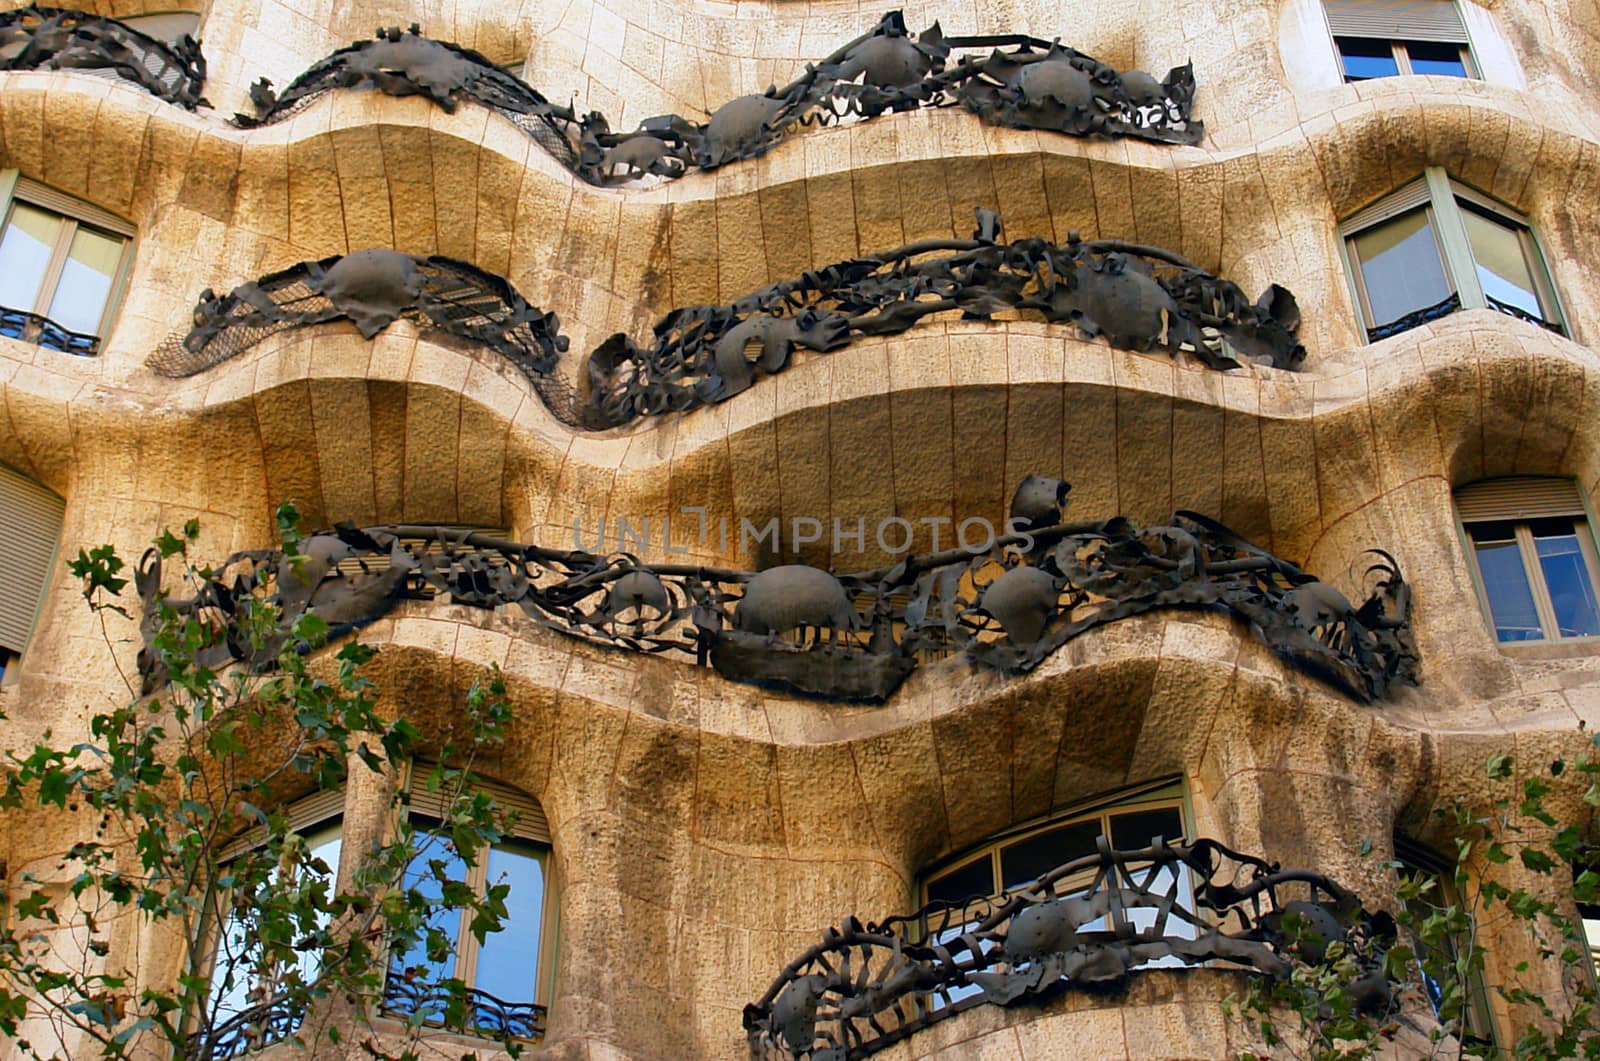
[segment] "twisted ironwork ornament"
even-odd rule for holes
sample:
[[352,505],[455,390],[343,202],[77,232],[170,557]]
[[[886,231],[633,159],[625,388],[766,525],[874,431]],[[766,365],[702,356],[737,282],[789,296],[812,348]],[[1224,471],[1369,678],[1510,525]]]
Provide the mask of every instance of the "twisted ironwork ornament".
[[240,285],[221,298],[208,288],[199,297],[188,334],[167,338],[147,361],[158,373],[174,377],[187,377],[228,359],[282,329],[348,318],[368,340],[399,318],[489,347],[515,364],[537,386],[545,381],[568,344],[556,315],[533,308],[508,282],[467,263],[438,256],[421,257],[384,249],[369,249],[298,265]]
[[[1006,534],[972,547],[912,556],[888,566],[841,575],[800,563],[755,572],[696,565],[644,564],[628,552],[560,551],[467,530],[408,525],[337,529],[305,538],[294,555],[268,549],[234,553],[192,599],[172,600],[162,593],[161,557],[152,549],[137,572],[146,647],[138,659],[148,692],[165,680],[152,644],[161,619],[170,613],[207,617],[205,625],[220,631],[199,661],[213,667],[234,659],[270,667],[302,615],[315,615],[339,633],[381,617],[403,598],[437,598],[481,608],[515,607],[546,627],[593,644],[638,652],[683,654],[729,678],[833,699],[880,702],[923,660],[961,652],[972,664],[1016,676],[1032,671],[1067,641],[1097,626],[1165,607],[1232,613],[1285,659],[1368,702],[1416,680],[1418,660],[1409,635],[1410,591],[1392,557],[1379,551],[1367,572],[1370,594],[1355,606],[1341,592],[1197,513],[1177,512],[1167,526],[1141,527],[1124,518],[1061,523],[1068,484],[1032,476],[1018,488]],[[235,629],[232,616],[258,613],[259,602],[276,606],[277,635],[251,638]]]
[[400,315],[491,348],[512,360],[533,383],[553,415],[567,425],[601,431],[726,400],[750,388],[759,377],[784,371],[802,351],[832,353],[861,337],[901,334],[932,314],[957,312],[972,320],[1010,313],[1066,324],[1121,349],[1189,354],[1218,371],[1239,367],[1240,357],[1291,370],[1301,365],[1306,352],[1295,336],[1301,318],[1293,294],[1274,283],[1253,304],[1235,283],[1210,275],[1171,251],[1117,240],[1082,241],[1074,231],[1063,245],[1034,237],[1003,243],[1000,215],[980,208],[971,239],[929,239],[817,269],[751,293],[727,305],[677,308],[657,321],[648,347],[619,332],[596,347],[585,360],[587,399],[580,403],[555,364],[568,345],[555,314],[533,308],[504,280],[460,261],[374,249],[302,264],[242,285],[220,298],[209,289],[201,294],[189,333],[167,338],[147,363],[166,376],[188,376],[220,363],[283,328],[343,318],[353,320],[368,339]]
[[1345,944],[1359,974],[1347,988],[1358,1012],[1385,1012],[1392,1006],[1393,989],[1383,972],[1383,954],[1394,941],[1392,918],[1365,913],[1357,899],[1321,873],[1285,869],[1207,839],[1185,844],[1154,838],[1147,848],[1115,851],[1101,835],[1095,853],[1068,862],[1004,896],[933,902],[913,914],[865,924],[853,917],[823,933],[822,939],[787,966],[758,1001],[745,1007],[744,1020],[752,1059],[842,1061],[869,1056],[943,1020],[977,1006],[1039,1002],[1064,990],[1115,987],[1143,968],[1208,963],[1282,979],[1296,963],[1321,964],[1333,942]]
[[70,9],[30,6],[0,13],[0,70],[83,70],[107,72],[134,83],[160,99],[192,111],[207,103],[200,94],[206,77],[206,64],[198,43],[188,35],[171,44],[149,36],[114,19]]
[[236,115],[236,124],[248,128],[285,120],[331,89],[369,87],[393,96],[421,95],[451,113],[463,99],[492,108],[518,126],[584,182],[609,187],[651,177],[669,179],[762,154],[803,126],[831,124],[924,107],[961,107],[992,124],[1085,136],[1125,136],[1169,144],[1198,144],[1203,125],[1190,116],[1195,86],[1191,65],[1173,68],[1162,81],[1143,71],[1122,71],[1058,43],[1017,34],[945,37],[938,24],[912,38],[899,11],[893,11],[873,29],[813,64],[791,84],[724,102],[704,123],[674,114],[647,118],[632,132],[613,132],[604,115],[557,104],[475,51],[421,36],[419,26],[381,30],[374,39],[346,46],[310,68],[278,94],[264,78],[251,87],[256,116]]

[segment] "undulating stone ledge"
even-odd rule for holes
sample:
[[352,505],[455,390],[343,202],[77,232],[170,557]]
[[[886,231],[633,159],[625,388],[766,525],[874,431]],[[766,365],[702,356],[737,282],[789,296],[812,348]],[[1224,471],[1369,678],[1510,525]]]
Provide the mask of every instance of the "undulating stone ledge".
[[1571,320],[1600,317],[1600,281],[1585,263],[1600,259],[1588,204],[1600,200],[1600,150],[1587,133],[1534,120],[1506,124],[1503,113],[1524,95],[1500,88],[1466,100],[1444,93],[1401,93],[1309,118],[1259,151],[1218,152],[1052,138],[995,128],[978,140],[957,135],[963,116],[940,112],[896,114],[846,130],[819,130],[758,160],[674,183],[670,192],[604,192],[575,181],[511,126],[483,113],[447,115],[421,100],[342,92],[285,125],[248,133],[229,130],[103,79],[67,74],[0,74],[1,164],[130,217],[149,238],[135,277],[150,276],[123,311],[104,351],[126,375],[189,311],[195,291],[228,287],[278,267],[371,246],[457,258],[505,278],[536,305],[583,305],[562,317],[577,349],[590,350],[613,332],[643,328],[673,306],[723,303],[783,278],[910,240],[964,236],[975,200],[950,192],[948,166],[978,166],[966,184],[995,189],[982,200],[1005,209],[1010,232],[1063,242],[1074,228],[1087,240],[1114,237],[1161,246],[1254,292],[1276,282],[1296,292],[1305,318],[1301,340],[1319,353],[1361,343],[1340,271],[1332,222],[1436,163],[1529,213],[1553,262]]

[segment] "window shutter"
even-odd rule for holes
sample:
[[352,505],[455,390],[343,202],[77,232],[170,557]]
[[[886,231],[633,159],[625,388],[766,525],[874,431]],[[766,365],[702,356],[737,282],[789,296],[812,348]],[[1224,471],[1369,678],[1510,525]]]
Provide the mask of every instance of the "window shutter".
[[157,14],[132,16],[119,19],[122,24],[147,36],[173,45],[185,35],[198,38],[200,15],[193,12],[174,11]]
[[14,191],[15,197],[75,219],[114,234],[129,238],[133,237],[136,231],[133,225],[114,214],[25,177],[18,177]]
[[[331,819],[342,817],[346,790],[342,786],[318,791],[295,801],[286,810],[291,831],[301,834]],[[227,863],[262,843],[265,837],[264,828],[257,826],[240,835],[224,847],[217,858],[220,863]]]
[[1460,13],[1453,0],[1323,0],[1332,35],[1399,41],[1423,41],[1468,44],[1469,40]]
[[1426,180],[1417,180],[1375,202],[1343,221],[1340,226],[1341,235],[1348,237],[1358,234],[1367,228],[1416,208],[1430,203],[1430,195]]
[[50,582],[62,528],[65,501],[33,481],[0,465],[0,645],[20,654],[26,646],[44,591]]
[[[500,810],[516,818],[508,828],[503,829],[506,835],[547,844],[551,843],[548,822],[537,800],[509,787],[480,779],[475,786],[477,790],[488,795]],[[423,783],[415,783],[409,794],[410,808],[413,813],[437,819],[443,819],[445,808],[445,794],[429,791]],[[425,769],[419,763],[412,775],[415,780]]]
[[1585,510],[1575,481],[1567,478],[1535,477],[1509,477],[1472,483],[1457,490],[1455,496],[1457,510],[1463,523],[1506,520],[1521,520],[1565,516],[1585,516]]

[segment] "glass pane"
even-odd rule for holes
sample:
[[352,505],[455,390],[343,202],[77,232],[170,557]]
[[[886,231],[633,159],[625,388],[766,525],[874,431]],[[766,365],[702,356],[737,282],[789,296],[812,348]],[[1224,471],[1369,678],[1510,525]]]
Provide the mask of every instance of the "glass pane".
[[1159,836],[1170,842],[1181,842],[1184,837],[1181,813],[1175,806],[1156,809],[1114,814],[1111,819],[1111,835],[1113,846],[1120,850],[1140,849],[1149,846],[1153,837]]
[[1498,641],[1542,640],[1543,636],[1518,545],[1513,541],[1475,541],[1475,552]]
[[1576,533],[1541,534],[1535,529],[1535,547],[1554,610],[1560,637],[1600,636],[1600,607],[1588,567]]
[[479,950],[474,986],[505,1002],[535,1002],[537,995],[538,959],[540,950],[544,894],[543,866],[539,856],[529,851],[495,847],[490,852],[487,867],[487,884],[491,887],[498,884],[510,885],[506,900],[507,914],[503,919],[501,932],[486,936]]
[[32,312],[46,270],[64,222],[59,216],[17,201],[0,242],[0,306],[27,312]]
[[1462,50],[1459,44],[1431,42],[1406,42],[1404,45],[1413,73],[1463,77],[1470,76],[1462,58]]
[[984,856],[945,872],[929,882],[927,889],[929,902],[941,900],[959,904],[969,899],[997,894],[990,859]]
[[[453,976],[462,917],[461,910],[434,909],[428,918],[424,929],[433,928],[443,932],[451,943],[442,960],[435,962],[428,960],[425,935],[410,950],[397,947],[391,959],[390,975],[408,976],[427,985]],[[414,890],[431,904],[441,902],[443,895],[443,885],[434,871],[434,863],[447,880],[465,883],[468,870],[466,863],[448,842],[447,838],[424,836],[419,831],[417,842],[421,847],[413,856],[405,872],[402,887]]]
[[1073,860],[1095,852],[1095,843],[1101,831],[1100,820],[1095,819],[1056,827],[1023,839],[1004,848],[1001,853],[1001,869],[1003,888],[1007,890],[1027,884],[1053,869]]
[[121,258],[124,240],[80,226],[74,235],[66,264],[46,315],[67,330],[88,334],[97,333]]
[[[211,981],[220,997],[213,1002],[219,1022],[252,1006],[270,1001],[291,970],[296,971],[302,984],[311,984],[320,973],[321,951],[314,947],[304,950],[292,965],[279,965],[271,969],[258,968],[260,952],[251,953],[246,940],[246,922],[235,912],[224,927],[215,955]],[[331,884],[337,872],[341,840],[341,825],[336,821],[302,834],[312,861],[322,864],[311,868],[315,878]],[[272,1023],[267,1030],[271,1033],[291,1033],[298,1026],[299,1018],[295,1014],[285,1023]],[[327,928],[327,915],[319,915],[316,922],[319,929]],[[233,984],[226,984],[231,971]]]
[[1471,245],[1478,277],[1486,295],[1503,303],[1507,303],[1535,316],[1545,317],[1537,295],[1537,290],[1524,253],[1522,240],[1517,229],[1489,218],[1463,204],[1462,214]]
[[1346,81],[1358,81],[1372,78],[1398,76],[1399,68],[1388,41],[1360,38],[1339,37],[1334,39],[1340,55]]
[[1353,241],[1373,315],[1372,326],[1388,324],[1414,311],[1432,306],[1446,299],[1452,291],[1444,272],[1428,211],[1424,208],[1418,208],[1354,236]]

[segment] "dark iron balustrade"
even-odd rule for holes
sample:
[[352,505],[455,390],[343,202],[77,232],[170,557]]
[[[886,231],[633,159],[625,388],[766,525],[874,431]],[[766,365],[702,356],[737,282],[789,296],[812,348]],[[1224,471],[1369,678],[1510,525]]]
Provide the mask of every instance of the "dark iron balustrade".
[[210,1029],[208,1033],[191,1035],[185,1043],[184,1054],[186,1061],[220,1061],[241,1056],[292,1036],[297,1032],[304,1018],[303,1009],[283,997],[250,1006]]
[[1561,325],[1543,318],[1514,305],[1486,295],[1489,307],[1501,313],[1538,326],[1559,335],[1565,335],[1565,331]]
[[1160,143],[1197,144],[1204,129],[1190,114],[1195,87],[1191,65],[1172,69],[1162,81],[1142,71],[1122,71],[1058,43],[1016,34],[945,37],[937,24],[913,38],[895,10],[874,29],[813,64],[791,84],[726,102],[704,123],[673,114],[649,118],[632,132],[613,132],[602,113],[581,114],[552,101],[473,50],[420,36],[420,28],[382,30],[375,39],[346,46],[313,66],[278,94],[264,78],[251,89],[256,116],[237,115],[234,122],[247,128],[285,120],[327,92],[339,88],[373,88],[393,96],[421,95],[450,112],[464,99],[487,106],[513,122],[578,177],[591,184],[610,187],[649,177],[669,179],[762,154],[800,128],[926,107],[961,107],[992,124],[1084,136],[1127,136]]
[[1187,845],[1156,839],[1144,849],[1117,851],[1101,836],[1096,853],[1066,863],[1010,894],[960,903],[934,902],[911,915],[868,924],[850,917],[787,966],[758,1001],[745,1007],[744,1020],[752,1059],[840,1061],[870,1056],[936,1023],[978,1006],[1038,1002],[1071,988],[1113,988],[1148,965],[1211,965],[1282,978],[1298,963],[1319,964],[1333,942],[1343,943],[1355,957],[1361,975],[1347,987],[1358,1009],[1375,1013],[1390,1009],[1393,992],[1382,971],[1382,955],[1394,939],[1391,919],[1363,911],[1357,899],[1321,873],[1286,869],[1205,839]]
[[42,315],[0,306],[0,335],[49,349],[79,356],[93,356],[99,354],[101,341],[99,336],[69,331]]
[[473,988],[465,988],[458,994],[436,983],[420,983],[392,971],[385,983],[383,1002],[385,1011],[403,1018],[421,1013],[425,1024],[440,1024],[446,1011],[459,1006],[464,1008],[460,1029],[502,1041],[509,1040],[539,1041],[545,1036],[547,1007],[527,1002],[506,1002],[486,992]]
[[[1030,672],[1068,641],[1095,627],[1161,608],[1207,609],[1232,614],[1287,660],[1370,702],[1417,680],[1418,663],[1409,628],[1410,591],[1392,558],[1382,552],[1368,570],[1369,595],[1357,606],[1335,589],[1201,515],[1179,511],[1167,526],[1139,527],[1124,518],[1061,523],[1068,485],[1030,476],[1013,498],[1009,533],[974,546],[912,557],[887,567],[841,575],[796,563],[754,572],[695,565],[643,564],[630,554],[555,550],[468,531],[421,526],[345,527],[306,538],[295,562],[277,550],[245,551],[226,558],[196,596],[180,601],[163,595],[160,555],[148,552],[136,576],[149,637],[163,609],[220,616],[240,614],[249,601],[271,601],[278,609],[282,635],[252,649],[243,637],[222,637],[198,661],[215,667],[235,658],[270,667],[302,614],[316,614],[338,633],[378,618],[403,599],[445,597],[454,603],[487,608],[514,606],[544,626],[590,643],[636,652],[681,654],[730,678],[841,700],[882,701],[924,660],[961,652],[970,662],[1014,676]],[[165,681],[148,647],[138,659],[147,692]]]
[[[1370,342],[1375,342],[1443,318],[1462,309],[1462,303],[1458,292],[1433,305],[1414,311],[1391,322],[1367,329],[1367,335]],[[1558,335],[1565,335],[1565,329],[1558,323],[1547,320],[1512,304],[1485,295],[1488,307],[1501,313],[1539,326]]]
[[188,376],[226,360],[282,328],[336,319],[353,319],[368,339],[399,316],[486,345],[510,359],[528,377],[553,415],[570,426],[602,430],[723,401],[789,366],[797,351],[833,352],[865,336],[902,334],[930,314],[951,313],[982,320],[1005,312],[1074,326],[1123,350],[1183,352],[1218,370],[1237,368],[1242,357],[1293,371],[1306,353],[1296,338],[1301,316],[1292,292],[1273,284],[1252,304],[1240,288],[1161,248],[1113,240],[1083,241],[1073,232],[1064,245],[1037,238],[1003,242],[1000,215],[980,209],[971,239],[929,239],[817,269],[748,294],[728,305],[682,307],[657,320],[648,346],[619,333],[605,340],[585,361],[588,397],[581,403],[556,365],[568,345],[555,314],[532,308],[506,281],[460,261],[373,249],[298,265],[245,284],[220,298],[208,288],[195,307],[191,331],[166,339],[148,363],[165,376]]
[[186,35],[173,45],[147,35],[116,20],[70,9],[30,6],[0,13],[0,71],[41,69],[104,71],[136,84],[162,100],[192,110],[207,103],[200,94],[206,77],[206,63],[198,43]]

